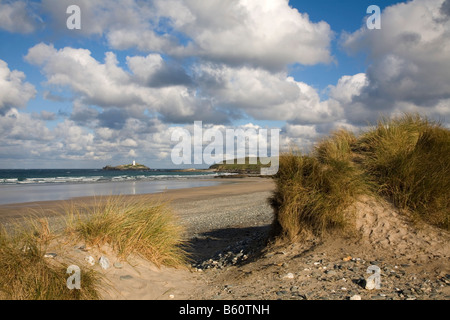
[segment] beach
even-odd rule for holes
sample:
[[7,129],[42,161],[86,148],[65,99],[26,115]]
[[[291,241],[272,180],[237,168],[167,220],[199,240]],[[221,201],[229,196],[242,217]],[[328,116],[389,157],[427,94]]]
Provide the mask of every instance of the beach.
[[[414,228],[387,203],[382,205],[367,198],[357,203],[359,214],[356,227],[361,236],[350,238],[334,237],[314,238],[288,245],[266,242],[271,229],[273,210],[267,202],[275,187],[272,179],[256,178],[225,179],[219,184],[212,186],[170,190],[155,194],[129,195],[124,198],[140,197],[151,202],[168,202],[184,228],[190,262],[183,268],[159,267],[137,256],[130,256],[123,262],[108,246],[92,247],[59,245],[47,249],[59,257],[70,256],[83,267],[86,255],[92,255],[97,261],[100,256],[108,256],[111,266],[103,271],[97,263],[93,268],[101,274],[104,280],[101,299],[186,300],[329,300],[346,300],[356,297],[369,300],[385,300],[446,299],[450,298],[449,239],[448,232],[426,225]],[[54,219],[66,201],[45,201],[21,204],[0,205],[0,220],[4,225],[30,215],[30,211]],[[378,290],[366,290],[364,285],[368,267],[374,265],[380,267],[382,287]],[[88,204],[99,200],[91,197],[72,198],[69,202]]]
[[[184,181],[178,181],[179,186],[170,189],[164,188],[159,188],[152,189],[153,193],[134,194],[127,192],[129,183],[123,182],[109,183],[115,184],[114,188],[118,190],[125,185],[122,195],[125,197],[145,198],[151,201],[169,201],[174,208],[178,208],[178,211],[181,216],[188,220],[193,216],[192,208],[196,208],[195,201],[206,201],[201,204],[206,204],[208,200],[215,199],[219,199],[231,196],[243,196],[255,193],[267,193],[273,190],[274,185],[271,179],[263,178],[240,178],[236,179],[203,179]],[[47,216],[51,217],[63,214],[64,205],[69,203],[80,204],[92,204],[103,198],[107,198],[109,194],[94,192],[95,196],[73,197],[69,195],[65,195],[66,200],[31,201],[16,203],[0,204],[0,222],[30,215]],[[92,186],[83,184],[74,186],[78,189],[86,188],[87,185],[89,191]],[[96,184],[97,189],[103,189],[105,184]],[[41,188],[46,191],[48,186],[37,186]],[[159,182],[151,182],[155,185]],[[149,188],[144,185],[143,189]],[[269,194],[264,194],[265,198]],[[26,198],[26,195],[21,197]],[[24,192],[27,190],[20,190]]]

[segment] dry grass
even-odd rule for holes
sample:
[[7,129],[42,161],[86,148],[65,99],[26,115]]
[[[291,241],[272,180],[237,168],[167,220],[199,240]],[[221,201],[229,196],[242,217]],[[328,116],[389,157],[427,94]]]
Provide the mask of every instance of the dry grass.
[[358,146],[364,159],[363,164],[366,170],[378,187],[378,192],[392,200],[396,206],[402,209],[406,209],[425,221],[450,231],[450,131],[440,125],[418,115],[405,115],[399,118],[380,120],[377,126],[373,128],[361,137]]
[[101,280],[100,274],[89,268],[81,268],[81,290],[71,290],[67,289],[67,270],[68,264],[44,257],[50,245],[61,242],[69,245],[81,240],[90,245],[98,245],[109,244],[118,256],[125,259],[131,254],[137,254],[155,264],[178,267],[186,264],[187,256],[183,249],[182,230],[169,207],[164,203],[153,204],[143,200],[130,200],[118,196],[99,200],[95,205],[83,206],[70,205],[65,208],[65,227],[57,232],[52,231],[47,220],[40,218],[30,219],[25,222],[18,222],[15,226],[0,230],[0,299],[15,300],[38,300],[99,299],[101,286],[106,285]]
[[0,299],[5,300],[63,300],[98,299],[99,277],[92,269],[85,269],[81,271],[82,286],[80,290],[69,290],[66,283],[68,276],[66,266],[44,257],[48,243],[57,236],[50,233],[47,221],[41,219],[38,224],[32,223],[31,227],[25,229],[17,230],[13,236],[4,230],[0,230]]
[[312,234],[319,235],[336,230],[345,230],[351,220],[343,211],[348,207],[358,195],[366,192],[367,188],[361,176],[361,171],[349,160],[352,158],[351,145],[354,141],[353,135],[345,131],[338,131],[331,138],[321,142],[310,156],[293,153],[284,154],[280,156],[280,168],[276,178],[276,190],[270,201],[275,211],[275,219],[274,224],[275,232],[292,241],[303,235]]
[[303,155],[299,152],[291,152],[280,156],[280,167],[276,178],[276,190],[270,200],[275,212],[274,233],[293,242],[304,234],[322,235],[331,230],[343,230],[354,222],[346,210],[356,199],[358,195],[372,193],[387,197],[399,208],[408,210],[421,219],[442,228],[450,230],[450,130],[419,115],[406,115],[402,117],[390,119],[384,118],[375,126],[358,137],[345,130],[340,130],[318,143],[311,155]]
[[182,237],[183,229],[176,219],[168,205],[164,203],[150,204],[144,199],[138,200],[133,200],[120,196],[107,198],[107,200],[101,199],[94,205],[89,207],[77,207],[73,206],[68,209],[68,226],[66,232],[74,237],[91,245],[99,245],[108,244],[124,259],[131,254],[137,254],[159,266],[163,265],[177,267],[184,265],[187,261],[186,253],[183,249],[184,241]]

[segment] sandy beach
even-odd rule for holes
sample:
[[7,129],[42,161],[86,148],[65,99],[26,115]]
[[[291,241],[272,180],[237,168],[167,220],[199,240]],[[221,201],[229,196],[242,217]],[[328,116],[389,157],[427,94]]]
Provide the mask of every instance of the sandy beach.
[[[187,189],[169,190],[162,193],[127,197],[143,197],[152,201],[168,201],[186,229],[185,237],[189,244],[190,264],[183,268],[158,267],[136,256],[131,256],[125,261],[118,259],[109,247],[84,248],[83,244],[68,246],[64,244],[57,244],[47,249],[57,254],[56,259],[69,256],[82,267],[86,267],[85,257],[91,254],[97,261],[100,256],[107,256],[111,265],[107,270],[102,270],[98,264],[92,267],[101,274],[105,285],[102,291],[102,299],[191,300],[241,299],[262,300],[313,300],[324,299],[347,300],[355,296],[371,300],[450,299],[449,237],[448,233],[430,226],[414,227],[388,203],[380,204],[369,199],[363,199],[357,203],[359,214],[356,227],[361,236],[350,239],[329,237],[322,239],[312,239],[287,246],[266,243],[274,213],[267,201],[275,187],[272,179],[256,178],[239,179],[227,179],[220,185]],[[30,209],[45,216],[54,217],[63,203],[59,201],[41,202],[0,206],[0,221],[5,224],[30,214]],[[381,273],[382,287],[378,290],[366,290],[363,284],[367,274],[366,269],[372,265],[379,266]],[[90,197],[72,199],[85,204],[95,200]]]

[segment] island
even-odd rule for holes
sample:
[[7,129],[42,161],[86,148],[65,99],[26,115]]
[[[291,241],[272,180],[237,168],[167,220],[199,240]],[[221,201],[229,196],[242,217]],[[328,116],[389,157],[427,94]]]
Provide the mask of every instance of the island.
[[121,165],[117,166],[112,166],[108,165],[102,168],[103,170],[110,171],[150,171],[152,170],[148,167],[144,165],[133,162],[132,164]]
[[[262,164],[258,156],[255,160],[254,158],[250,161],[250,157],[246,157],[244,161],[244,159],[234,159],[233,163],[221,162],[215,164],[210,166],[208,170],[213,170],[218,172],[222,172],[242,174],[259,175],[262,167],[269,167],[271,164]],[[254,164],[249,162],[257,162]]]

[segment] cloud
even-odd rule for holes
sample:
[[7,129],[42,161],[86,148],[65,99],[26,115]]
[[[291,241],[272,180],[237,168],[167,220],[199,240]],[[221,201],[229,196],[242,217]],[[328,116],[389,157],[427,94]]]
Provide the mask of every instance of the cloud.
[[13,108],[3,115],[0,115],[0,133],[2,137],[2,145],[6,144],[10,141],[51,141],[54,137],[46,126],[45,122],[29,114],[19,112],[17,109]]
[[40,115],[39,113],[39,117],[41,120],[48,121],[52,121],[56,119],[56,114],[53,112],[48,111],[44,110],[41,110]]
[[0,59],[0,115],[4,115],[6,112],[12,108],[18,108],[25,107],[29,100],[35,97],[36,93],[35,87],[31,84],[27,82],[24,82],[25,76],[23,72],[15,70],[10,70],[7,63]]
[[448,17],[450,17],[450,0],[445,0],[442,5],[440,9],[442,14]]
[[301,124],[319,123],[332,121],[339,116],[340,110],[339,105],[331,101],[321,101],[317,90],[303,82],[296,81],[285,72],[270,72],[264,69],[247,67],[233,67],[208,63],[197,66],[195,72],[195,80],[201,89],[202,95],[210,99],[217,105],[227,109],[238,110],[257,120],[278,120]]
[[306,13],[300,13],[297,9],[290,7],[287,0],[255,1],[235,0],[231,1],[211,0],[207,2],[200,0],[109,1],[101,0],[79,0],[75,2],[71,0],[42,0],[42,10],[52,19],[51,30],[62,33],[68,33],[66,25],[67,15],[63,14],[69,5],[76,4],[80,7],[82,18],[80,30],[70,30],[84,36],[104,36],[112,48],[122,50],[134,48],[146,53],[154,52],[179,58],[194,57],[235,66],[249,65],[274,70],[284,69],[286,65],[298,63],[308,65],[331,62],[330,43],[334,35],[327,23],[323,21],[315,23],[311,21]]
[[128,67],[135,76],[138,81],[143,85],[156,88],[161,87],[182,85],[183,86],[188,86],[192,84],[192,81],[180,64],[172,63],[166,63],[159,54],[151,54],[145,57],[140,56],[128,57],[126,58]]
[[32,10],[27,7],[27,2],[23,1],[16,1],[12,2],[0,3],[0,28],[10,32],[27,34],[33,32],[37,29],[38,25],[38,17],[32,14]]
[[[197,95],[197,89],[191,86],[191,81],[182,68],[164,62],[160,55],[155,54],[144,57],[138,56],[126,58],[129,70],[120,67],[116,55],[111,52],[107,52],[103,63],[93,58],[89,50],[66,47],[58,50],[52,45],[41,43],[29,49],[25,57],[26,61],[41,67],[47,79],[47,84],[62,87],[68,87],[78,98],[83,105],[94,105],[106,109],[111,108],[115,110],[106,112],[101,119],[106,123],[121,125],[110,121],[112,116],[117,118],[118,113],[129,116],[140,116],[145,109],[153,114],[157,113],[165,122],[180,123],[192,122],[201,119],[206,122],[218,123],[230,121],[227,112],[215,107],[209,100]],[[126,113],[118,110],[119,109],[126,109]]]
[[189,41],[182,52],[173,51],[172,54],[193,55],[212,61],[224,63],[235,66],[249,65],[274,70],[283,69],[286,65],[297,63],[308,65],[331,62],[332,58],[330,54],[329,47],[333,34],[328,24],[322,21],[317,23],[311,22],[307,14],[301,13],[289,6],[288,1],[284,0],[258,1],[232,1],[210,0],[206,5],[204,1],[196,0],[183,1],[175,0],[165,1],[155,1],[155,6],[161,16],[170,18],[171,27],[177,31],[186,35]]
[[369,30],[364,27],[354,33],[344,35],[342,39],[343,46],[350,52],[366,52],[371,63],[366,72],[366,84],[358,88],[360,92],[353,95],[352,101],[346,108],[348,118],[355,122],[361,122],[368,118],[372,120],[382,112],[388,114],[394,112],[420,110],[433,114],[439,113],[442,104],[450,103],[450,58],[450,20],[446,14],[449,1],[435,0],[418,0],[402,3],[386,8],[382,14],[382,30]]

